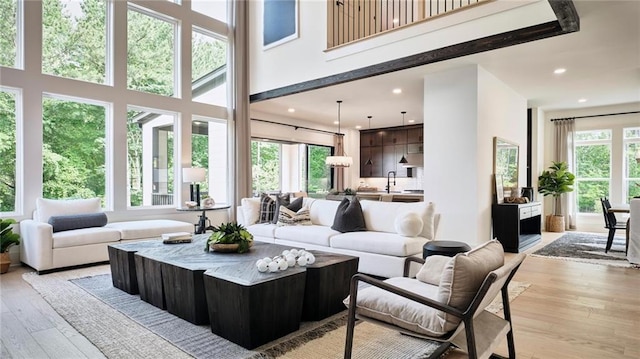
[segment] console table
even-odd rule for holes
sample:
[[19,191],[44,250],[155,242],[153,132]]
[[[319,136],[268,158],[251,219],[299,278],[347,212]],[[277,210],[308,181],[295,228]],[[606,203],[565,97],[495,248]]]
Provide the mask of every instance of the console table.
[[541,202],[532,202],[523,204],[512,204],[508,203],[498,204],[493,204],[492,209],[493,234],[502,244],[506,252],[519,253],[534,245],[541,240]]
[[214,227],[208,222],[208,218],[206,216],[206,211],[221,210],[230,208],[230,205],[226,205],[222,204],[223,205],[215,205],[212,207],[185,207],[177,208],[178,211],[190,211],[203,212],[199,216],[198,223],[194,224],[194,234],[204,234],[208,230],[214,230]]

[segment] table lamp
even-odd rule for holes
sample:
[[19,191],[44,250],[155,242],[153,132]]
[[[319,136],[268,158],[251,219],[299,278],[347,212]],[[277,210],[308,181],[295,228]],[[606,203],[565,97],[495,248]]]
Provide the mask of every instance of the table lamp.
[[199,182],[205,181],[206,177],[206,169],[203,168],[191,167],[189,168],[183,168],[183,182],[190,182],[190,200],[197,203],[195,204],[199,207],[200,205],[200,193]]

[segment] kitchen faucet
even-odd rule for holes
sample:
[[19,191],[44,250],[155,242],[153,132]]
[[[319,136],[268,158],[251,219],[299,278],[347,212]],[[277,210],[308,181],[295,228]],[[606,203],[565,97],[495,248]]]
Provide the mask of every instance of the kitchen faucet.
[[389,171],[387,175],[387,184],[386,189],[387,193],[390,193],[390,175],[393,174],[393,184],[395,187],[396,183],[396,171]]

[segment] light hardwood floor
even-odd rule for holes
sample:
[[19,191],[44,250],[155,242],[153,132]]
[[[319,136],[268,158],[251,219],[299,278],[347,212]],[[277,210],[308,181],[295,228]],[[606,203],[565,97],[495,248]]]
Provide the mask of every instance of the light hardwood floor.
[[[512,310],[517,356],[522,359],[555,358],[629,358],[640,359],[640,270],[541,258],[529,256],[524,262],[514,280],[532,283],[531,287],[512,302]],[[29,272],[30,268],[13,266],[8,273],[0,276],[0,358],[104,358],[100,351],[56,313],[40,295],[22,280],[22,273]],[[560,236],[555,233],[543,233],[543,242],[526,252],[531,252]],[[453,351],[446,359],[465,358],[463,354]],[[498,353],[506,355],[506,346],[503,342]]]

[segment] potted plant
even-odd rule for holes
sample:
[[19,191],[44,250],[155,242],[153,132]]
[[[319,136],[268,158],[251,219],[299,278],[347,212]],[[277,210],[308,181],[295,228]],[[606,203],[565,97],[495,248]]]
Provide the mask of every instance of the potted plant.
[[253,235],[247,231],[245,227],[235,222],[231,222],[229,223],[224,223],[217,227],[213,226],[213,232],[207,242],[206,251],[233,252],[243,253],[248,251],[253,244]]
[[572,173],[568,171],[568,166],[566,162],[553,162],[553,164],[538,177],[538,191],[545,196],[551,195],[554,198],[552,215],[546,216],[546,230],[552,232],[563,232],[565,227],[563,213],[562,215],[561,194],[573,191],[573,187],[575,177]]
[[8,271],[11,261],[9,254],[9,250],[11,246],[15,245],[20,243],[19,237],[20,238],[19,234],[13,233],[12,229],[12,225],[16,223],[16,221],[12,219],[0,219],[0,273],[5,273]]

